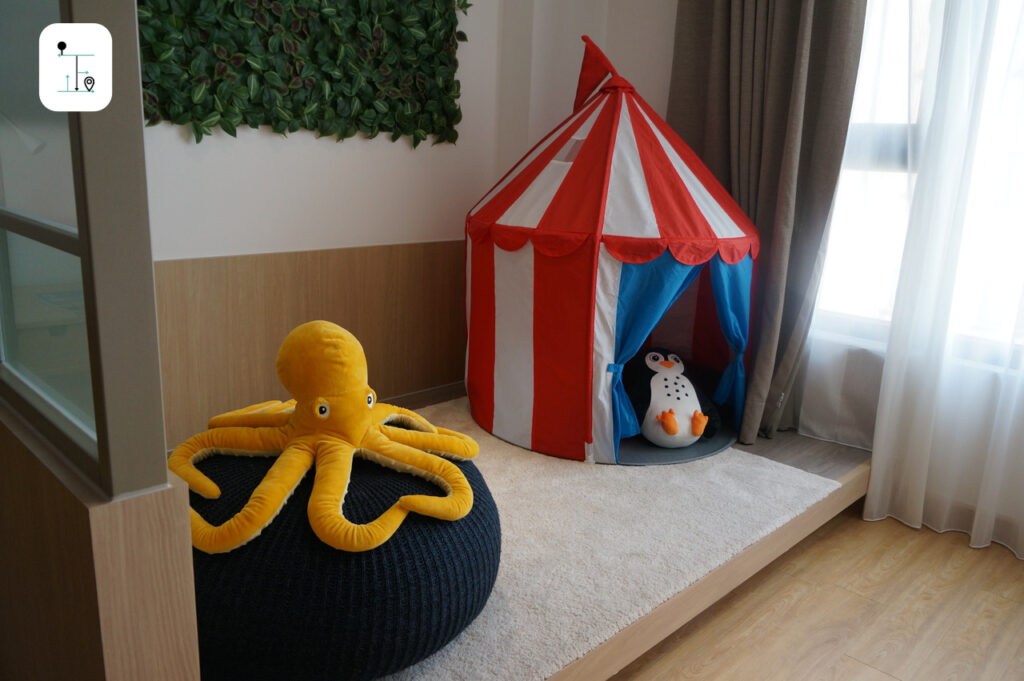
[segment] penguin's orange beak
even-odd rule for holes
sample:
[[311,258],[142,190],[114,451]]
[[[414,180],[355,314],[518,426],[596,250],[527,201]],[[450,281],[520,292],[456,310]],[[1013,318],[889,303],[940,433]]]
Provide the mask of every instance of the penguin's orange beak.
[[673,367],[675,363],[671,361],[667,360],[658,363],[667,368],[669,368]]

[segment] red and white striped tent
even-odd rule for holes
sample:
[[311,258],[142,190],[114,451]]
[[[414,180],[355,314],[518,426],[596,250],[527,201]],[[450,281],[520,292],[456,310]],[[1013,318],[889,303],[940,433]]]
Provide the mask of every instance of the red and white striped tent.
[[470,210],[466,221],[468,346],[466,379],[472,414],[485,430],[523,447],[566,458],[616,463],[619,439],[640,432],[621,382],[621,365],[636,353],[653,327],[705,264],[709,264],[720,325],[734,356],[714,397],[740,411],[745,387],[743,356],[748,333],[751,269],[759,244],[755,227],[701,161],[618,73],[596,46],[585,36],[586,48],[573,114],[543,139]]

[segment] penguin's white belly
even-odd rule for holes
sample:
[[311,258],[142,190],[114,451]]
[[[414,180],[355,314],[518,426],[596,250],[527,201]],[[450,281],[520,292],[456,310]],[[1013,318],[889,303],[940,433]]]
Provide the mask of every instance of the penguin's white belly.
[[[692,430],[692,418],[695,412],[700,412],[700,403],[692,383],[681,372],[673,375],[658,372],[651,380],[651,400],[641,426],[642,435],[655,445],[668,448],[684,447],[692,444],[699,439],[701,435],[695,435]],[[670,409],[673,413],[678,428],[675,434],[668,433],[657,416]]]

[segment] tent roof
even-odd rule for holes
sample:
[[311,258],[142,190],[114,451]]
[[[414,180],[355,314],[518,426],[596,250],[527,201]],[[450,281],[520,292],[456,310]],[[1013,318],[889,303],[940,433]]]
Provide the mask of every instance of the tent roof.
[[756,258],[759,242],[754,225],[696,155],[613,68],[592,42],[588,38],[575,111],[531,150],[467,215],[467,232],[474,240],[489,235],[501,249],[517,250],[530,240],[538,251],[553,256],[569,254],[596,235],[615,258],[625,262],[647,262],[669,249],[679,262],[698,265],[718,254],[728,263],[736,263],[749,253]]

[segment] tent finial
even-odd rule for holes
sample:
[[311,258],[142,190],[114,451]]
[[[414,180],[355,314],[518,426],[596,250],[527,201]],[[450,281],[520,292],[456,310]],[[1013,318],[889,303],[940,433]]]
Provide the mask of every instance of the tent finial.
[[615,77],[618,73],[607,57],[587,35],[583,35],[582,39],[585,44],[585,51],[581,68],[573,110],[578,111],[587,99],[609,74]]

